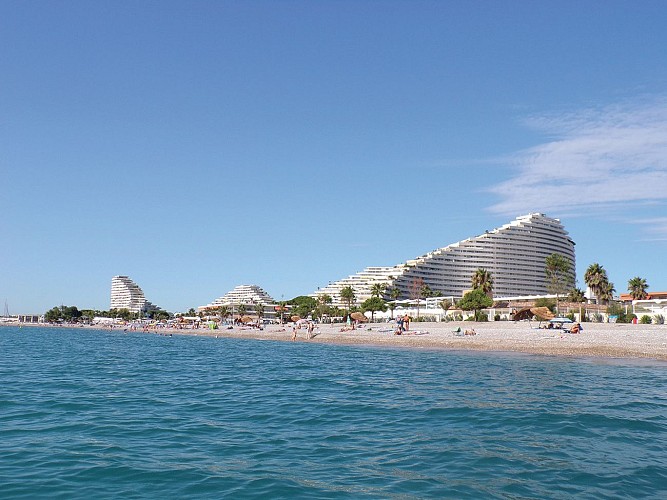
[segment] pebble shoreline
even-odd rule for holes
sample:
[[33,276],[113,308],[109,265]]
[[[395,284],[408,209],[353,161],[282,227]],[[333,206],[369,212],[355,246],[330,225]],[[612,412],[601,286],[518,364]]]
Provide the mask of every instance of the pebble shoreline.
[[[357,330],[340,332],[342,325],[318,325],[313,339],[307,339],[307,332],[303,329],[298,331],[297,342],[304,342],[388,346],[429,349],[473,350],[507,352],[516,352],[546,355],[621,358],[645,358],[667,361],[667,325],[644,325],[583,323],[584,332],[578,334],[564,333],[560,330],[538,329],[538,322],[495,322],[483,323],[457,322],[453,323],[411,323],[411,331],[400,336],[384,330],[392,329],[392,324],[371,324]],[[231,330],[179,330],[172,333],[184,334],[285,341],[291,341],[292,331],[289,325],[284,328],[271,324],[265,330],[235,328]],[[456,336],[453,331],[460,327],[462,331],[473,329],[477,332],[474,336]]]
[[[400,336],[393,335],[393,323],[377,323],[364,325],[360,329],[341,331],[343,324],[317,325],[313,339],[308,339],[306,329],[298,329],[297,342],[340,344],[433,349],[469,350],[523,353],[554,356],[624,358],[640,358],[667,361],[667,325],[650,325],[583,323],[583,333],[571,334],[552,329],[538,329],[538,322],[492,322],[484,323],[462,322],[438,323],[416,323],[412,322],[410,331]],[[262,330],[237,326],[232,329],[171,329],[149,330],[150,334],[192,335],[225,338],[240,338],[282,341],[292,341],[292,327],[289,323],[283,327],[276,325],[268,325]],[[462,330],[475,329],[476,336],[458,336],[453,333],[458,327]],[[123,327],[115,327],[113,332],[123,332]],[[99,327],[84,327],[104,331],[110,331]],[[50,326],[25,324],[21,326]]]

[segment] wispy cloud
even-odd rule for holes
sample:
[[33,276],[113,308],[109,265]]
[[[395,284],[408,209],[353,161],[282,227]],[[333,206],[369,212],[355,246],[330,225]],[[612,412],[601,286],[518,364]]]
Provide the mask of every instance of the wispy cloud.
[[[556,115],[532,117],[528,121],[529,125],[540,129],[552,137],[549,141],[504,159],[503,163],[516,168],[516,174],[510,179],[490,189],[501,200],[489,208],[492,212],[504,215],[539,211],[561,216],[620,209],[624,211],[657,202],[661,205],[667,198],[667,98],[653,98],[635,102]],[[667,236],[667,218],[649,220],[633,221],[651,225],[656,237]]]

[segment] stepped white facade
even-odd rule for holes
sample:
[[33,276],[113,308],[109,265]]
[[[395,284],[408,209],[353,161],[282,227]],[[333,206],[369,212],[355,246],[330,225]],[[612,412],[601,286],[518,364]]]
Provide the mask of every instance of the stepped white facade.
[[574,284],[575,272],[575,245],[560,221],[538,213],[519,217],[510,223],[476,237],[467,239],[435,250],[424,255],[393,267],[373,267],[320,289],[311,296],[327,294],[332,297],[334,305],[341,307],[345,304],[340,298],[340,290],[349,285],[354,289],[357,304],[371,297],[370,288],[377,283],[400,289],[399,299],[410,299],[410,288],[420,280],[432,290],[446,297],[460,297],[471,288],[471,277],[479,267],[487,270],[492,274],[494,296],[508,297],[547,294],[548,281],[545,272],[545,259],[554,252],[560,254],[570,262],[571,279]]
[[119,276],[112,277],[111,288],[111,294],[110,309],[128,309],[131,313],[144,312],[154,310],[160,310],[160,308],[147,301],[141,288],[127,276]]
[[257,285],[239,285],[221,297],[215,300],[211,303],[207,305],[197,307],[201,311],[208,309],[212,309],[223,306],[253,305],[258,304],[271,305],[275,303],[274,299],[270,295]]

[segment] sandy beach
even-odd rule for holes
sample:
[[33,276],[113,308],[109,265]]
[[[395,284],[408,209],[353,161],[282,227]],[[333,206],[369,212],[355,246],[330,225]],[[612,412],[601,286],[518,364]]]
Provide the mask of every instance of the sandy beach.
[[[342,325],[320,325],[316,327],[314,339],[307,339],[306,329],[298,330],[297,342],[368,345],[430,349],[471,350],[526,353],[563,356],[625,358],[647,358],[667,361],[667,325],[644,325],[622,324],[583,323],[584,332],[577,334],[564,333],[560,330],[537,329],[537,322],[495,322],[483,323],[458,322],[454,323],[412,323],[409,333],[399,336],[392,334],[392,324],[378,324],[364,325],[361,329],[341,332]],[[285,341],[291,341],[292,331],[290,324],[283,328],[277,325],[269,325],[264,330],[237,328],[230,330],[172,330],[173,333],[184,334]],[[462,331],[474,328],[476,336],[456,336],[453,331],[460,327]]]

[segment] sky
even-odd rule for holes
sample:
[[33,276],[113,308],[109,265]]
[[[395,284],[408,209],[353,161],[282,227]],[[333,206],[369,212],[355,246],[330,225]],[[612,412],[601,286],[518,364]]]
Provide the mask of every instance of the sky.
[[395,264],[505,224],[518,216],[538,211],[560,219],[576,244],[578,286],[589,264],[601,263],[618,292],[626,292],[629,278],[644,277],[653,291],[667,291],[667,29],[667,4],[663,1],[327,1],[247,1],[1,0],[0,7],[0,294],[11,314],[38,314],[60,304],[108,310],[112,276],[129,275],[153,303],[174,313],[209,303],[239,284],[258,284],[278,301],[309,293],[370,266]]

